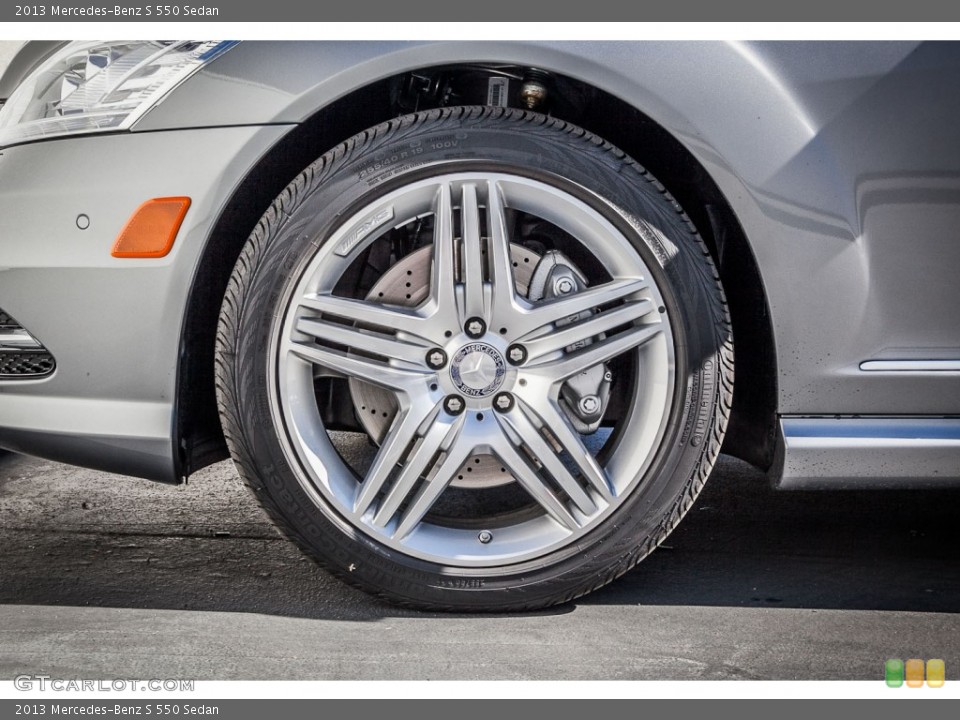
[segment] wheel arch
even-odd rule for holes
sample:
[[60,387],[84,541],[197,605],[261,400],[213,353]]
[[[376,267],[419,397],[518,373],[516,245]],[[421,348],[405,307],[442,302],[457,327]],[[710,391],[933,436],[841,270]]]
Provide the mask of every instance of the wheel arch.
[[[720,271],[732,314],[739,377],[750,380],[735,383],[733,407],[723,450],[763,469],[771,466],[775,450],[777,395],[776,349],[772,324],[761,273],[741,222],[716,181],[690,149],[672,132],[631,103],[585,79],[561,75],[568,91],[587,95],[579,111],[559,110],[554,115],[577,124],[614,144],[642,163],[669,189],[700,230]],[[303,167],[341,141],[395,115],[398,82],[411,72],[429,73],[455,67],[463,71],[487,67],[486,62],[429,65],[388,76],[359,87],[317,108],[269,151],[239,185],[216,222],[197,266],[183,323],[178,369],[175,429],[179,476],[187,476],[208,464],[227,457],[214,391],[214,346],[219,310],[229,276],[249,235],[266,209]],[[550,71],[549,64],[538,64],[538,69]]]

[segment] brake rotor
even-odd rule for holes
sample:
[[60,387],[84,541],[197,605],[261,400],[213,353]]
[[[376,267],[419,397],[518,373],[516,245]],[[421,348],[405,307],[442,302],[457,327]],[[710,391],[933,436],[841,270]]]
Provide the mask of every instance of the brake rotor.
[[[409,254],[387,271],[370,290],[366,299],[375,302],[414,307],[425,301],[429,293],[432,258],[432,248],[428,246]],[[398,410],[397,400],[391,392],[351,377],[348,382],[356,415],[371,439],[379,446]],[[454,487],[479,488],[493,487],[510,483],[513,479],[496,458],[488,454],[469,457],[461,468],[452,484]],[[539,254],[517,244],[511,243],[511,257],[514,268],[514,280],[518,294],[526,296],[534,270],[541,258]]]

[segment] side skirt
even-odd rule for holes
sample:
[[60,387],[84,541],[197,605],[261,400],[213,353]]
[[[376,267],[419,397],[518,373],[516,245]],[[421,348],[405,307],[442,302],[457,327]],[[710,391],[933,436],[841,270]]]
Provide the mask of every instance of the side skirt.
[[770,472],[775,488],[789,490],[960,487],[960,417],[784,417],[780,421],[781,436],[776,459]]

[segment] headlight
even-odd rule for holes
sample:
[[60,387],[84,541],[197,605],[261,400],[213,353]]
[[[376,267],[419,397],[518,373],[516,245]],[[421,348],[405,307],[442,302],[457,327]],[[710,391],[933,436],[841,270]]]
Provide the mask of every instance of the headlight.
[[70,44],[47,60],[18,87],[0,110],[0,147],[27,140],[72,134],[127,129],[167,93],[205,64],[237,43],[229,41],[130,41],[126,42],[79,42]]

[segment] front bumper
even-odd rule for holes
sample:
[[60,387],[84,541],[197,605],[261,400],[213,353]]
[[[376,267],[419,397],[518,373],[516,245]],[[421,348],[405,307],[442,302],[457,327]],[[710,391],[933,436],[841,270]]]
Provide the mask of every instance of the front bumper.
[[[0,151],[0,306],[32,334],[56,357],[56,371],[46,379],[0,379],[0,447],[81,465],[170,482],[178,481],[174,429],[178,356],[186,301],[207,239],[235,189],[258,160],[291,128],[284,126],[203,129],[74,137],[8,148]],[[110,255],[115,238],[132,212],[148,198],[187,195],[193,201],[171,253],[160,259],[117,259]],[[77,220],[83,214],[90,220],[85,230]]]

